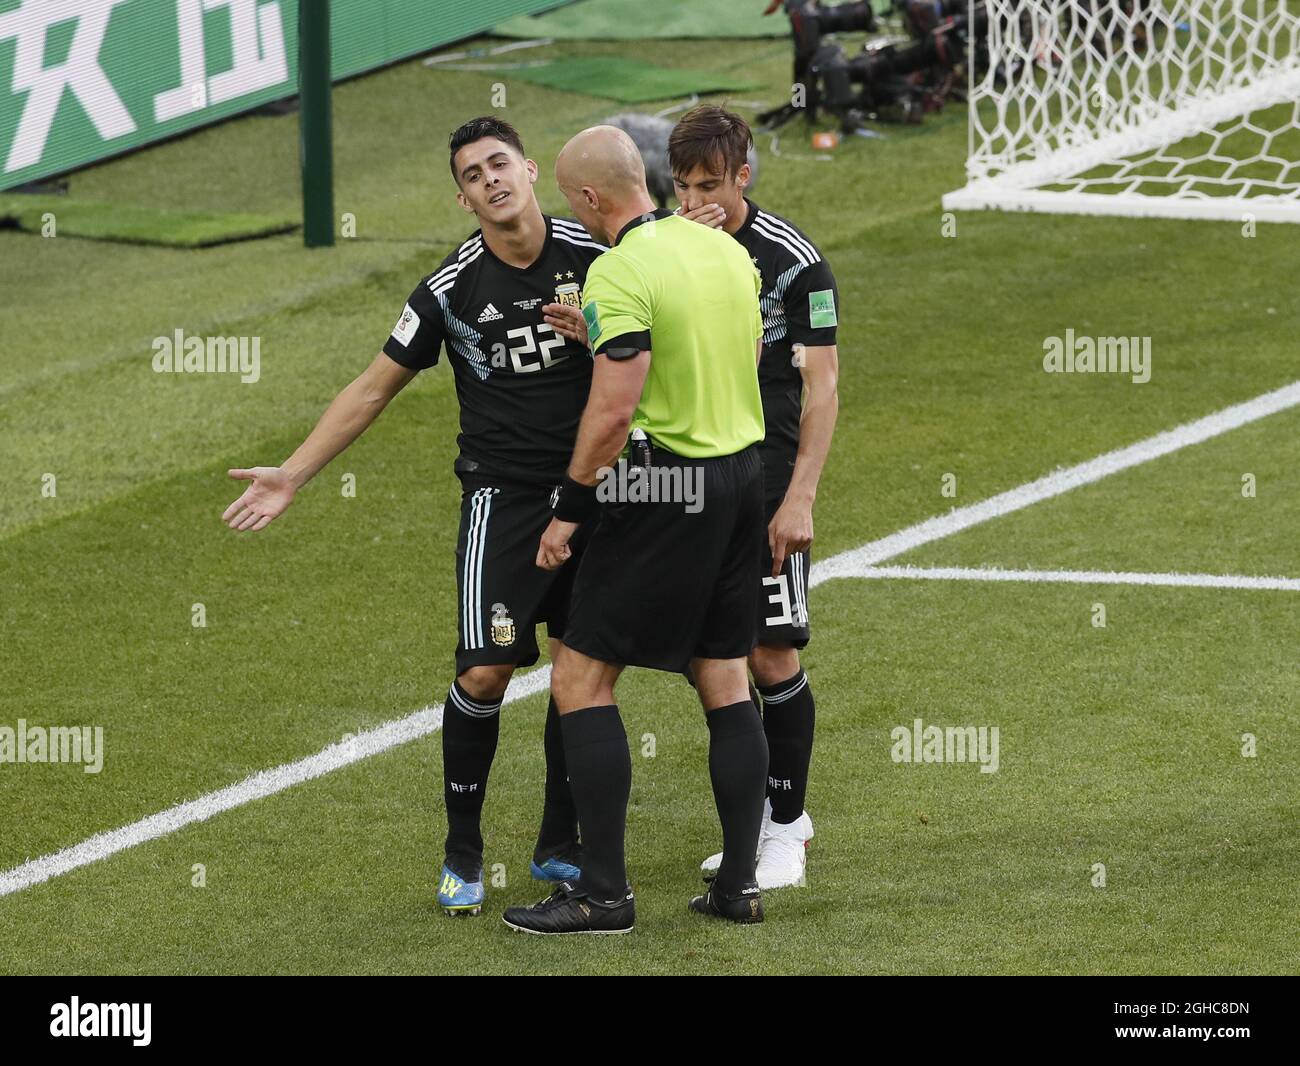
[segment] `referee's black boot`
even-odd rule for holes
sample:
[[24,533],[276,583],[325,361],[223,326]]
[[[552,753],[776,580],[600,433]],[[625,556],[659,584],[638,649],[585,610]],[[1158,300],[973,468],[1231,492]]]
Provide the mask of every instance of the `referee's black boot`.
[[757,924],[765,919],[760,890],[755,881],[743,886],[735,894],[727,894],[720,891],[714,878],[705,878],[708,888],[705,894],[692,898],[688,907],[694,912],[714,917],[723,918],[739,924]]
[[615,935],[631,932],[635,918],[633,893],[629,887],[621,898],[611,901],[600,901],[577,889],[570,882],[560,882],[549,897],[530,906],[508,908],[503,915],[503,921],[514,930],[526,933],[547,935],[582,934]]

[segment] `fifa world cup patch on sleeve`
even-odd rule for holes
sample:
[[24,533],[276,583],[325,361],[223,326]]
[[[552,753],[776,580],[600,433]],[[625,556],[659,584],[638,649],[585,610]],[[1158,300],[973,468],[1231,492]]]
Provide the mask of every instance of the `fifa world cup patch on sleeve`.
[[809,311],[810,327],[815,328],[828,328],[837,326],[837,316],[833,290],[822,290],[809,293]]
[[591,301],[583,306],[582,311],[587,328],[589,344],[594,348],[598,341],[601,330],[596,302]]
[[419,329],[420,319],[418,315],[407,303],[391,335],[405,347],[409,347],[410,342]]

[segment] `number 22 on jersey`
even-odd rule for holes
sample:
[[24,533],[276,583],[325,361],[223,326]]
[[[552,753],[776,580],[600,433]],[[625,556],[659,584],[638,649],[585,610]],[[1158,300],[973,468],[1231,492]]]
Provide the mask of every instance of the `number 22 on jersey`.
[[[567,359],[567,355],[554,356],[555,349],[564,347],[565,338],[556,334],[549,324],[543,323],[533,326],[526,326],[508,330],[505,336],[510,340],[519,342],[508,345],[500,342],[493,345],[491,361],[494,368],[504,369],[508,366],[512,367],[515,373],[528,373],[543,370]],[[541,334],[550,334],[544,340]]]

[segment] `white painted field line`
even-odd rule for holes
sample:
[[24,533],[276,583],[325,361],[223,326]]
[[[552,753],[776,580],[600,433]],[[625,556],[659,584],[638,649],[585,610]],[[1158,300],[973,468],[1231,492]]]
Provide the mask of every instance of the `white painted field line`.
[[882,567],[865,567],[846,576],[865,579],[901,579],[1003,582],[1031,582],[1214,588],[1300,592],[1300,578],[1268,577],[1190,573],[1163,573],[1055,570],[1012,570],[988,568],[886,566]]
[[1077,465],[1060,470],[975,504],[962,506],[855,549],[849,550],[813,566],[809,582],[810,588],[833,578],[858,576],[859,571],[945,537],[1171,453],[1300,404],[1300,381]]
[[[255,774],[240,782],[117,829],[97,834],[78,844],[0,873],[0,896],[14,893],[231,809],[284,790],[436,731],[441,725],[442,706],[437,704],[371,730],[349,741],[331,745],[315,755]],[[909,550],[1215,436],[1300,403],[1300,382],[1295,383],[1071,468],[1064,469],[979,503],[957,509],[813,565],[809,587],[835,577],[847,577]],[[549,684],[549,666],[519,676],[512,682],[505,701],[509,703],[545,689]]]

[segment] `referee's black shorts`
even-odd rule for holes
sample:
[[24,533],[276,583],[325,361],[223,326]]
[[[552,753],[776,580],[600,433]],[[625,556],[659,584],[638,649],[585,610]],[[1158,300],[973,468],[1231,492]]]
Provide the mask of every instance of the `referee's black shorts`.
[[757,448],[752,446],[730,456],[702,459],[683,458],[656,446],[652,460],[659,477],[675,469],[699,487],[698,509],[692,514],[682,500],[606,503],[585,550],[574,584],[564,644],[605,663],[682,672],[692,658],[730,659],[746,657],[755,645],[759,587],[754,578],[765,544],[763,476]]

